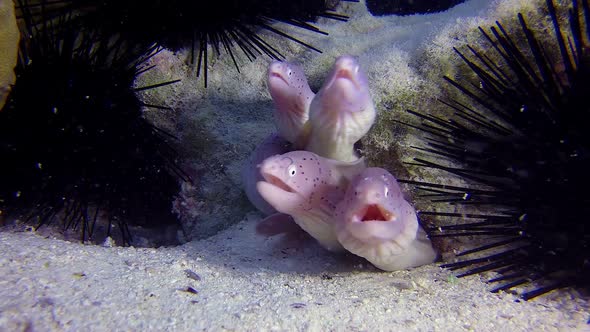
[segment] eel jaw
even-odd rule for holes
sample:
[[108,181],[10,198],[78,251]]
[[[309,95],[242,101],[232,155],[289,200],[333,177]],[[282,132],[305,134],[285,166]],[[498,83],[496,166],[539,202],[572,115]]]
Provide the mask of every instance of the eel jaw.
[[[284,71],[285,64],[278,61],[275,61],[269,65],[268,72],[268,81],[272,91],[277,88],[286,89],[290,87],[290,83],[285,75],[285,69]],[[291,69],[286,69],[289,70]]]
[[358,78],[359,65],[357,63],[356,65],[348,66],[335,69],[335,73],[332,76],[331,80],[326,84],[325,89],[329,89],[338,82],[340,84],[344,85],[348,85],[350,88],[346,90],[360,91],[361,87]]
[[269,88],[270,93],[271,91],[271,96],[275,99],[282,97],[284,95],[288,94],[290,87],[289,82],[281,75],[277,73],[273,73],[268,76]]
[[281,81],[286,85],[289,85],[288,81],[285,78],[281,73],[273,71],[269,73],[269,80],[272,80],[277,79]]
[[391,211],[390,211],[380,204],[366,204],[355,213],[353,213],[352,218],[352,222],[359,222],[363,223],[370,222],[393,222],[397,219],[395,214]]
[[358,64],[356,64],[351,67],[342,68],[338,69],[335,76],[335,80],[346,80],[352,83],[356,89],[357,90],[361,90],[360,83],[358,79],[358,73],[360,68]]
[[372,103],[369,92],[367,80],[365,75],[361,69],[359,63],[351,57],[344,56],[338,59],[334,65],[328,80],[322,87],[319,93],[321,101],[323,105],[322,109],[339,115],[348,114],[361,115],[365,118],[365,110],[369,108]]
[[267,173],[263,173],[262,175],[265,181],[281,190],[282,190],[289,193],[295,193],[295,191],[288,185],[279,178],[273,175]]
[[404,232],[405,224],[399,218],[397,212],[391,211],[381,204],[377,203],[367,202],[362,204],[349,213],[347,221],[344,226],[346,230],[351,236],[364,243],[369,244],[384,241],[390,241],[396,238]]
[[288,214],[295,210],[304,200],[299,193],[277,177],[271,174],[264,172],[260,172],[264,179],[264,181],[257,182],[256,187],[262,198],[278,211],[284,213]]

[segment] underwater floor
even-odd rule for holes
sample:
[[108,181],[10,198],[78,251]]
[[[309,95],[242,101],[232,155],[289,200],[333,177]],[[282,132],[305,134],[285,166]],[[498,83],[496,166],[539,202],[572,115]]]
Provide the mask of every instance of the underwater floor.
[[414,269],[394,272],[381,272],[355,257],[330,255],[311,240],[273,238],[261,240],[254,230],[257,217],[253,216],[208,239],[195,241],[173,248],[152,249],[91,246],[45,238],[31,233],[0,233],[0,299],[0,325],[4,331],[93,330],[163,331],[276,330],[323,331],[327,330],[354,331],[388,330],[399,331],[587,331],[588,304],[574,293],[560,292],[527,302],[507,293],[493,294],[481,275],[458,279],[434,264]]

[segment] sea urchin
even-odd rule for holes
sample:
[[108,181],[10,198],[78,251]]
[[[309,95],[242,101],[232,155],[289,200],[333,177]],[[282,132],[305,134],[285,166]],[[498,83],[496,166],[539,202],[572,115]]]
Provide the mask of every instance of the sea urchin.
[[468,101],[443,102],[454,111],[449,117],[411,112],[421,120],[419,124],[409,124],[424,133],[425,146],[415,148],[431,157],[415,158],[415,165],[445,171],[468,185],[451,186],[441,182],[431,183],[408,181],[416,186],[422,197],[429,199],[431,208],[419,214],[424,218],[430,218],[434,225],[430,231],[430,237],[458,237],[473,236],[485,242],[458,254],[458,261],[443,265],[448,268],[462,271],[459,277],[487,271],[500,272],[499,276],[489,281],[500,284],[493,291],[507,290],[517,287],[533,286],[521,291],[523,299],[530,299],[554,289],[570,286],[586,289],[590,284],[590,197],[588,189],[590,185],[590,105],[587,100],[590,95],[590,6],[587,0],[573,1],[567,22],[560,21],[553,0],[547,0],[547,11],[553,26],[554,49],[550,49],[529,26],[524,16],[518,13],[519,30],[509,33],[498,21],[489,31],[479,28],[491,48],[478,50],[469,45],[465,50],[454,49],[476,77],[474,81],[445,78]]
[[[207,1],[177,0],[161,1],[129,0],[125,1],[109,0],[69,0],[59,1],[33,0],[44,6],[53,14],[68,11],[74,13],[72,22],[97,30],[107,36],[120,36],[129,46],[155,44],[175,51],[184,48],[190,50],[190,61],[197,64],[197,77],[202,74],[206,88],[209,59],[211,55],[220,56],[223,51],[230,56],[239,73],[239,64],[238,49],[251,61],[262,55],[278,60],[285,59],[280,50],[262,37],[260,32],[264,30],[318,52],[320,50],[296,37],[285,28],[289,26],[325,35],[326,33],[312,24],[320,17],[342,21],[346,21],[348,17],[333,11],[341,0],[251,0]],[[342,0],[354,2],[359,0]]]
[[[0,184],[0,212],[15,217],[35,218],[38,226],[49,223],[55,218],[63,220],[65,229],[76,229],[81,231],[82,240],[94,240],[95,224],[102,214],[108,222],[104,235],[113,237],[118,243],[129,244],[132,239],[128,229],[128,221],[143,226],[154,226],[161,217],[171,215],[171,198],[178,192],[179,180],[183,175],[176,162],[176,153],[167,141],[171,136],[147,122],[142,116],[142,104],[136,95],[137,91],[172,83],[168,82],[147,87],[133,88],[134,79],[144,70],[142,64],[157,50],[153,48],[139,53],[123,48],[117,39],[106,37],[87,29],[65,29],[69,24],[70,14],[64,14],[35,23],[26,1],[18,1],[23,23],[19,62],[15,70],[17,79],[4,107],[0,112]],[[117,238],[110,230],[114,227],[121,229]]]

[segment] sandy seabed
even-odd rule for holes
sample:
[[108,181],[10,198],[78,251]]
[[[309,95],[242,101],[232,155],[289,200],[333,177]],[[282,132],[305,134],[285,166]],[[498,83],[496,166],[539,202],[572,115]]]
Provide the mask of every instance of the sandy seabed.
[[256,215],[251,215],[247,219],[208,239],[190,242],[179,247],[152,249],[93,246],[46,238],[30,232],[0,234],[0,331],[166,331],[231,330],[363,331],[376,330],[405,331],[590,331],[588,304],[574,292],[560,291],[526,303],[507,293],[493,294],[480,276],[457,279],[434,264],[414,269],[394,272],[381,272],[351,255],[336,255],[328,253],[308,238],[282,236],[263,238],[255,233]]

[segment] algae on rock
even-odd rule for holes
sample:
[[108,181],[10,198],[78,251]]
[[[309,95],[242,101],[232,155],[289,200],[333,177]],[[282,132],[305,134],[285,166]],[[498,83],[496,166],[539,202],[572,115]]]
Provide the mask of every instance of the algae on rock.
[[14,84],[16,77],[14,72],[14,68],[17,63],[18,47],[20,36],[16,21],[14,9],[14,5],[12,0],[0,0],[0,110],[1,110],[10,91],[12,83]]

